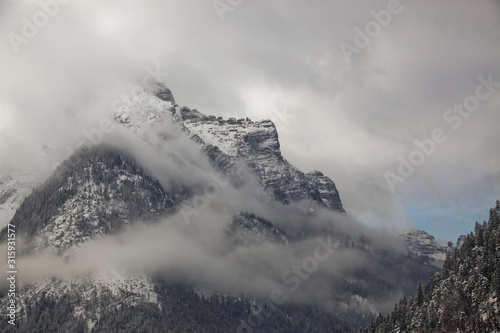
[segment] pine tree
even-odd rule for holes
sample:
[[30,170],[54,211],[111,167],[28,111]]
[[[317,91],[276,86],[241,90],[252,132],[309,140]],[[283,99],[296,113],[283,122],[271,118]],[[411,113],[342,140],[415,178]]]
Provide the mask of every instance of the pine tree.
[[422,282],[420,281],[418,284],[416,298],[416,303],[419,307],[423,305],[424,299],[424,295],[422,286]]

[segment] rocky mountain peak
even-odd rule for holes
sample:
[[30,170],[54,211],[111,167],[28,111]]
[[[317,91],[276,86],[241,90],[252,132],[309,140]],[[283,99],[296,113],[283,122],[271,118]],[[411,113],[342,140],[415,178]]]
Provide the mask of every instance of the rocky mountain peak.
[[159,82],[155,82],[152,86],[147,88],[146,91],[149,92],[160,99],[164,101],[171,102],[169,103],[175,104],[175,100],[173,95],[170,89],[167,88],[163,83]]
[[286,160],[281,153],[278,132],[272,120],[253,121],[247,117],[238,119],[233,117],[226,119],[220,116],[206,115],[196,110],[185,106],[181,107],[150,93],[146,93],[138,96],[128,105],[115,114],[115,119],[140,134],[147,130],[148,125],[169,122],[175,124],[193,140],[202,146],[214,166],[224,174],[233,176],[238,184],[241,174],[238,165],[244,165],[256,175],[262,187],[273,194],[276,199],[286,205],[296,202],[303,201],[311,203],[311,207],[322,207],[344,212],[339,194],[333,181],[317,170],[306,175]]

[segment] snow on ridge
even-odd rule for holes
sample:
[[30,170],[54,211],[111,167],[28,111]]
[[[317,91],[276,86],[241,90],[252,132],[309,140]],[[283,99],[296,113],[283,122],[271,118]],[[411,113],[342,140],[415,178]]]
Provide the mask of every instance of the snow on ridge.
[[202,139],[206,145],[211,145],[216,146],[224,153],[229,156],[236,157],[238,152],[237,148],[238,142],[242,140],[245,135],[256,132],[270,132],[269,134],[276,131],[274,125],[269,121],[260,121],[256,122],[246,119],[235,120],[233,117],[228,120],[220,119],[211,119],[202,121],[188,120],[184,122],[185,127],[194,135],[196,135]]
[[138,131],[145,125],[152,125],[163,121],[166,119],[171,119],[171,116],[175,109],[174,105],[169,101],[165,101],[153,95],[146,93],[135,96],[127,105],[122,106],[115,114],[115,119],[124,125]]
[[3,228],[12,218],[22,202],[32,191],[37,186],[42,182],[41,175],[33,173],[29,173],[21,170],[15,170],[11,171],[7,171],[0,174],[0,228]]
[[410,254],[417,257],[426,257],[430,259],[436,261],[431,263],[439,267],[443,264],[446,258],[446,254],[450,252],[452,248],[448,248],[438,243],[433,236],[424,231],[409,227],[402,230],[400,234],[401,239],[403,240]]
[[[161,310],[161,305],[158,299],[158,295],[155,290],[155,284],[144,272],[136,270],[131,271],[124,268],[120,269],[112,269],[97,271],[88,276],[77,275],[61,279],[54,278],[38,282],[26,288],[22,288],[19,292],[19,297],[18,310],[24,320],[26,320],[26,309],[28,305],[34,303],[42,297],[50,297],[55,299],[59,299],[64,295],[69,296],[74,307],[73,314],[75,318],[85,318],[89,331],[99,319],[104,308],[113,309],[118,309],[125,304],[133,306],[148,303],[154,304]],[[109,296],[108,303],[103,304],[97,299],[106,294]],[[92,308],[88,308],[89,303],[93,305]]]

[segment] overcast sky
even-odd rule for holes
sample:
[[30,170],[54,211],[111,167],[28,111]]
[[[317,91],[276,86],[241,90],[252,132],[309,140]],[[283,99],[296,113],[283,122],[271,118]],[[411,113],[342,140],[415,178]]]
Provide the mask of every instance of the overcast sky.
[[[500,82],[500,37],[500,3],[496,1],[356,1],[138,1],[74,1],[46,7],[51,15],[45,15],[37,1],[1,1],[0,6],[0,155],[3,168],[19,165],[41,166],[35,153],[43,143],[52,147],[51,159],[62,159],[67,154],[65,146],[74,147],[83,136],[82,131],[97,128],[100,120],[111,117],[113,100],[129,95],[151,70],[155,70],[171,89],[178,103],[217,116],[258,119],[270,118],[277,124],[283,156],[304,171],[320,170],[335,181],[347,212],[364,223],[385,225],[390,228],[414,225],[444,239],[455,241],[458,235],[471,231],[475,221],[487,219],[488,210],[500,196]],[[405,174],[398,171],[402,159],[414,162],[413,171]],[[414,140],[427,143],[420,149]]]

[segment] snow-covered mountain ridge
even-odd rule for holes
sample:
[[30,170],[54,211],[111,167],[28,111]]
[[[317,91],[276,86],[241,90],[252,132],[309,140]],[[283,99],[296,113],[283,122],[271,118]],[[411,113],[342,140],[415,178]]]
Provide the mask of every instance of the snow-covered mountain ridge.
[[[142,221],[152,224],[134,226],[133,232],[142,229],[157,231],[162,227],[160,244],[172,242],[167,236],[178,228],[189,231],[187,241],[189,248],[177,245],[146,253],[141,261],[170,259],[170,255],[181,258],[199,245],[216,262],[230,258],[231,269],[244,265],[235,284],[245,284],[254,276],[286,292],[289,299],[302,298],[305,302],[269,311],[274,319],[256,328],[255,332],[270,332],[280,325],[291,332],[320,331],[353,327],[372,314],[374,304],[391,298],[390,292],[406,294],[434,269],[399,252],[387,257],[368,236],[353,235],[341,224],[347,220],[335,183],[319,171],[304,173],[288,162],[281,154],[277,130],[270,120],[253,122],[249,119],[222,119],[176,105],[169,89],[156,87],[153,93],[141,94],[115,114],[115,119],[125,128],[117,136],[126,141],[121,145],[105,145],[81,149],[69,158],[55,173],[24,200],[11,222],[30,244],[29,255],[50,255],[59,263],[78,266],[79,255],[100,242],[110,244],[127,225]],[[143,312],[153,327],[188,331],[194,325],[193,331],[214,331],[206,327],[222,327],[204,316],[212,311],[220,318],[228,318],[225,331],[233,331],[256,310],[257,298],[240,298],[240,286],[228,292],[210,280],[192,284],[212,270],[197,270],[204,262],[188,266],[192,276],[181,276],[183,283],[180,290],[171,284],[179,266],[166,272],[162,268],[138,265],[142,271],[129,271],[113,265],[101,272],[90,263],[91,274],[68,275],[65,269],[57,278],[34,282],[19,291],[19,312],[22,327],[39,328],[44,318],[73,318],[79,329],[72,327],[66,331],[120,331],[117,326],[133,324],[130,313]],[[194,198],[204,178],[201,174],[221,173],[236,181],[205,210],[199,209],[199,224],[177,224],[183,204]],[[321,251],[325,256],[317,256],[318,236],[326,237],[332,246]],[[155,157],[155,164],[136,152],[142,148]],[[297,280],[303,280],[309,278],[296,293],[289,292]],[[332,311],[324,311],[315,306],[327,301]],[[254,198],[264,199],[245,206],[239,202]],[[37,317],[41,310],[49,308],[56,313]],[[191,156],[196,156],[185,170],[180,166]],[[177,152],[178,148],[189,147],[187,154]],[[151,175],[163,174],[168,176],[159,180]],[[149,248],[148,237],[140,248]],[[227,200],[233,193],[239,201]],[[319,294],[315,290],[317,285],[324,286]],[[148,167],[153,166],[160,169],[159,174]],[[211,231],[220,226],[220,235]],[[309,292],[313,292],[314,301],[309,300]],[[139,329],[128,327],[128,331],[144,331]],[[89,258],[100,257],[92,251]]]
[[[344,211],[338,190],[332,180],[317,170],[306,174],[297,169],[282,156],[276,127],[271,120],[253,121],[247,118],[241,119],[207,116],[196,110],[192,110],[187,107],[180,107],[170,101],[164,101],[151,94],[142,94],[131,103],[116,113],[115,119],[138,133],[143,135],[146,128],[169,121],[179,126],[190,135],[193,140],[201,144],[207,152],[213,163],[222,172],[228,174],[236,174],[235,166],[242,163],[251,169],[258,177],[260,185],[274,195],[277,200],[285,204],[306,200],[337,211]],[[156,91],[156,95],[170,94],[164,91],[169,90],[165,87],[164,90]]]

